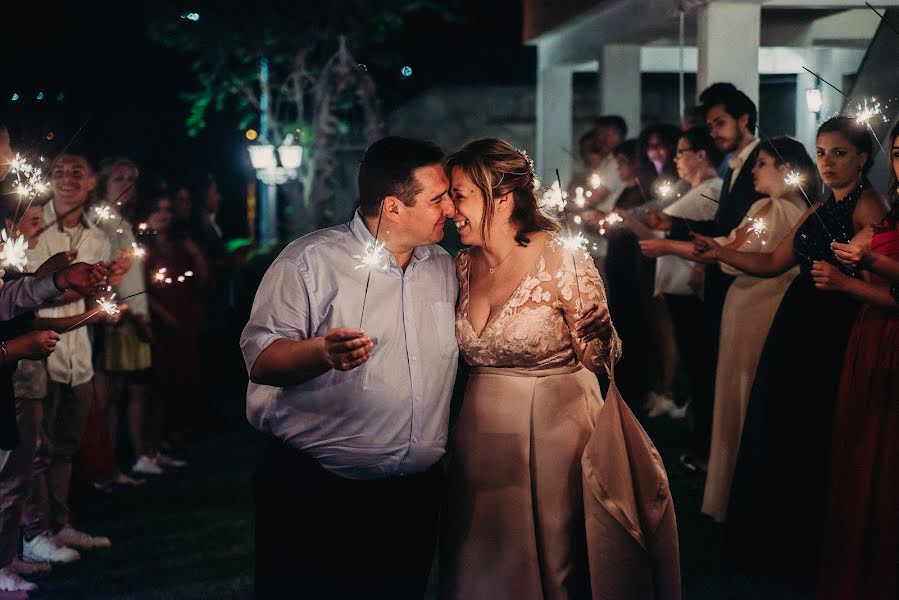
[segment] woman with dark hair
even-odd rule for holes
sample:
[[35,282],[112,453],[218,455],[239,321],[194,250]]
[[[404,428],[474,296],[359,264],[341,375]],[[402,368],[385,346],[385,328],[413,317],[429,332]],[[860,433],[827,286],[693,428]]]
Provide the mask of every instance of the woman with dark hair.
[[[609,312],[616,314],[616,326],[619,333],[629,344],[629,353],[621,359],[617,371],[617,384],[633,407],[642,405],[650,389],[660,377],[649,376],[649,372],[658,364],[655,340],[652,329],[652,314],[653,262],[641,254],[636,235],[628,228],[605,223],[609,214],[589,209],[580,214],[586,228],[594,235],[598,235],[607,247],[603,270],[607,285]],[[637,179],[637,140],[631,139],[621,143],[612,150],[617,163],[619,176],[624,186],[614,205],[614,213],[639,220],[643,214],[640,209],[648,202]]]
[[[699,257],[718,261],[757,277],[776,277],[798,264],[801,270],[784,295],[765,342],[750,397],[728,509],[728,541],[748,560],[761,561],[782,568],[803,587],[813,586],[828,468],[832,417],[841,366],[858,303],[848,295],[826,293],[816,287],[814,279],[825,261],[852,273],[838,262],[831,249],[831,242],[847,242],[865,226],[881,222],[888,209],[882,198],[872,189],[866,177],[873,158],[873,143],[865,127],[848,117],[837,116],[825,122],[818,130],[816,141],[817,169],[831,193],[824,201],[813,202],[794,229],[769,253],[747,252],[724,247],[713,239],[696,235],[696,252]],[[813,193],[814,182],[800,183],[805,194]]]
[[[745,413],[756,369],[769,328],[783,296],[798,271],[795,267],[776,277],[759,278],[729,267],[725,263],[722,268],[726,274],[737,277],[727,292],[723,310],[715,389],[712,438],[702,511],[718,522],[725,520],[733,472],[736,463]],[[815,181],[815,167],[801,143],[787,137],[762,142],[752,170],[755,190],[766,197],[753,204],[738,227],[715,241],[731,249],[747,252],[771,252],[792,229],[804,212],[805,201],[799,190],[784,181],[790,171],[797,173],[806,181]],[[672,254],[695,260],[693,243],[684,241],[669,241]]]
[[890,134],[889,158],[893,181],[889,193],[892,209],[880,224],[859,234],[853,244],[862,250],[859,261],[851,258],[852,245],[832,244],[842,265],[870,272],[853,279],[828,263],[822,264],[814,274],[817,288],[846,293],[864,303],[853,327],[846,353],[835,410],[829,500],[823,535],[817,597],[822,600],[854,598],[885,600],[899,597],[899,481],[899,318],[899,268],[888,279],[889,270],[872,270],[874,255],[899,267],[899,199],[896,194],[899,177],[899,128],[898,124]]
[[441,552],[442,596],[455,598],[492,597],[531,597],[540,590],[553,597],[568,593],[578,598],[590,595],[580,460],[603,398],[594,372],[620,355],[620,342],[607,313],[603,283],[588,254],[563,248],[556,240],[559,225],[540,211],[536,195],[534,174],[528,156],[499,139],[480,139],[468,144],[447,158],[450,192],[456,208],[454,221],[463,243],[472,247],[461,251],[456,260],[461,289],[456,316],[456,334],[463,357],[473,367],[454,434],[455,450]]
[[[675,254],[677,241],[658,237],[656,233],[643,225],[625,220],[623,225],[631,227],[641,240],[640,247],[646,256],[656,259],[655,282],[655,295],[663,297],[671,315],[677,348],[689,381],[691,397],[695,405],[711,405],[713,397],[713,374],[709,372],[710,357],[715,355],[713,347],[704,333],[703,318],[703,302],[698,291],[702,288],[703,267],[692,260]],[[707,128],[703,126],[686,131],[678,139],[675,154],[678,175],[691,187],[663,211],[666,215],[696,220],[708,220],[713,218],[718,208],[717,200],[720,195],[723,183],[715,169],[721,155]],[[650,417],[667,413],[681,417],[683,409],[679,410],[670,396],[651,396]]]
[[189,238],[179,236],[173,230],[172,200],[167,194],[156,194],[146,209],[146,222],[153,235],[147,237],[144,263],[149,309],[153,317],[152,356],[152,372],[155,385],[155,395],[148,411],[146,430],[133,471],[147,474],[160,474],[165,467],[179,467],[185,464],[161,452],[166,428],[171,441],[182,441],[196,423],[194,417],[203,389],[203,369],[199,340],[199,321],[201,314],[201,292],[208,276],[206,263],[200,250]]
[[[680,129],[673,125],[661,123],[650,126],[641,131],[638,142],[639,170],[639,181],[647,197],[654,197],[658,195],[667,196],[667,193],[659,194],[658,188],[663,182],[673,185],[678,181],[678,173],[675,163],[675,157],[677,142],[682,133]],[[718,162],[713,165],[717,168]]]

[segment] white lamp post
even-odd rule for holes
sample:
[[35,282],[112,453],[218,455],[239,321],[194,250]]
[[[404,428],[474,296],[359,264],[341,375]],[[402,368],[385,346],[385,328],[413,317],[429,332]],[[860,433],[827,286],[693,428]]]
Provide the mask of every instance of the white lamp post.
[[265,245],[274,244],[277,240],[277,218],[276,186],[283,184],[298,177],[303,155],[303,147],[292,143],[291,136],[284,144],[277,148],[277,154],[273,145],[265,143],[248,145],[248,149],[251,165],[255,169],[257,178],[265,187],[265,200],[260,221],[260,244]]

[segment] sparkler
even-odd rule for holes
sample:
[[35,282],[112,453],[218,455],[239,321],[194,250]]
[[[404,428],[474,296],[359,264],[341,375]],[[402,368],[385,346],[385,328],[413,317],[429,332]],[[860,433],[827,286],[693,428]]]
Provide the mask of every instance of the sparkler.
[[[580,231],[573,235],[569,226],[567,235],[560,238],[561,245],[572,252],[572,262],[574,269],[575,280],[578,293],[578,304],[580,309],[583,309],[583,304],[576,261],[576,252],[585,250],[587,240]],[[556,173],[558,188],[560,195],[560,200],[563,212],[565,204],[560,174],[557,168]]]
[[136,242],[132,242],[131,246],[132,246],[131,254],[136,258],[143,258],[146,254],[146,249],[140,246]]
[[674,184],[668,180],[663,180],[658,184],[657,188],[657,192],[662,198],[666,198],[670,195],[674,188]]
[[[383,199],[379,207],[378,219],[374,239],[366,245],[362,255],[353,256],[361,263],[355,267],[357,271],[360,268],[367,268],[366,284],[364,289],[359,328],[361,329],[363,323],[366,299],[371,279],[372,267],[376,266],[383,258],[382,252],[385,245],[378,239],[383,213]],[[388,267],[385,260],[383,268],[385,271]]]
[[600,176],[596,173],[591,173],[588,179],[588,185],[594,190],[598,188],[602,185],[602,181]]
[[[750,225],[748,230],[753,233],[755,233],[758,239],[761,239],[762,235],[767,232],[767,226],[765,222],[764,218],[758,217],[760,218],[750,218]],[[766,241],[762,240],[760,245],[766,245]]]
[[11,267],[23,273],[28,263],[26,252],[28,248],[28,243],[24,236],[10,237],[5,229],[0,234],[3,247],[0,251],[0,263],[5,267]]
[[[806,193],[802,185],[803,179],[801,174],[792,170],[784,177],[784,182],[788,185],[796,187],[799,189],[809,206],[809,207],[814,209],[813,212],[817,217],[827,235],[831,237],[832,241],[836,241],[836,238],[831,234],[826,225]],[[780,155],[779,151],[777,151],[777,147],[772,145],[775,150]],[[781,161],[785,162],[782,156],[780,156]]]
[[[31,200],[39,196],[46,194],[49,190],[49,185],[44,181],[41,168],[33,166],[21,153],[16,153],[11,165],[11,172],[16,176],[16,191],[20,199],[27,198]],[[38,159],[42,162],[43,158]]]
[[107,204],[101,204],[93,207],[93,211],[95,214],[98,221],[103,221],[110,220],[114,215],[112,207]]
[[384,243],[373,240],[367,243],[361,255],[354,255],[353,258],[357,259],[358,264],[354,268],[355,270],[377,268],[386,271],[388,267],[383,251],[385,247]]

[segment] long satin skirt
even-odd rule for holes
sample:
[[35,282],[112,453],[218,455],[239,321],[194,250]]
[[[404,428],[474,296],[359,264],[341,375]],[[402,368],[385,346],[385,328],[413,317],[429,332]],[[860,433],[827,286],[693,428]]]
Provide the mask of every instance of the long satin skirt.
[[583,505],[581,457],[603,402],[596,375],[581,366],[532,371],[500,368],[474,368],[468,384],[454,438],[454,449],[446,514],[442,522],[441,565],[441,597],[467,599],[557,599],[590,597]]

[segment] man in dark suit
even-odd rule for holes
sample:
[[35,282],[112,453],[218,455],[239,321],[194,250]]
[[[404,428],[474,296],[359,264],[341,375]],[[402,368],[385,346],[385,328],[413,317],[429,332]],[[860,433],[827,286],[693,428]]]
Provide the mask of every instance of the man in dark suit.
[[[704,90],[699,98],[704,119],[718,148],[725,154],[731,155],[725,175],[718,208],[713,221],[696,221],[655,213],[648,218],[650,226],[667,232],[670,239],[689,240],[694,233],[715,237],[726,235],[740,223],[749,209],[762,195],[755,191],[752,170],[756,162],[759,140],[755,135],[757,112],[756,106],[748,96],[729,83],[716,83]],[[706,266],[704,283],[705,337],[709,359],[707,371],[699,385],[692,392],[695,425],[693,440],[694,457],[684,456],[681,460],[689,469],[696,470],[698,463],[704,465],[708,457],[711,435],[715,381],[722,311],[726,293],[734,278],[723,273],[717,263]]]

